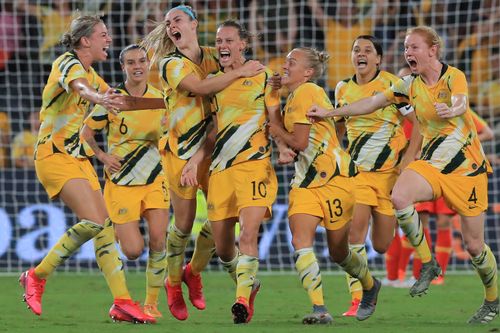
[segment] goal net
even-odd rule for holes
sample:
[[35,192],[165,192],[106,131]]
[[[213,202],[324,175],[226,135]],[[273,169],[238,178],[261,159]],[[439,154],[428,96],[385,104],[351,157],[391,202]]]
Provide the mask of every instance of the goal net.
[[[483,146],[492,161],[498,164],[500,105],[500,0],[383,1],[353,0],[334,1],[320,0],[202,0],[190,2],[198,14],[200,45],[214,45],[216,26],[227,18],[238,18],[248,30],[259,37],[253,39],[247,56],[258,59],[279,73],[287,52],[296,46],[311,46],[327,51],[331,56],[326,74],[319,82],[333,98],[333,89],[338,81],[352,76],[354,71],[350,61],[350,48],[355,37],[362,34],[374,34],[383,44],[384,55],[381,67],[395,74],[404,65],[403,50],[404,33],[408,27],[423,24],[434,27],[443,39],[445,47],[443,61],[465,71],[469,84],[471,104],[497,135],[495,139],[484,141]],[[26,0],[13,1],[0,0],[0,272],[17,272],[39,262],[66,229],[77,221],[75,216],[58,201],[51,202],[36,178],[31,159],[33,140],[31,132],[41,105],[41,92],[55,57],[65,50],[57,43],[76,11],[102,14],[113,38],[112,50],[107,61],[94,66],[111,86],[122,81],[123,75],[118,62],[118,53],[128,44],[136,42],[155,26],[153,21],[161,21],[166,10],[181,2],[136,0],[124,1],[89,0],[85,1]],[[289,183],[293,173],[293,167],[276,166],[280,184],[272,219],[262,227],[259,242],[260,267],[274,272],[293,270],[292,246],[287,217]],[[485,232],[486,240],[498,258],[500,233],[500,173],[493,164],[495,171],[489,178],[489,207],[486,215]],[[82,271],[96,270],[93,247],[90,241],[60,269]],[[338,269],[329,260],[324,230],[318,227],[315,249],[323,269]],[[451,256],[450,270],[472,269],[467,259],[457,254],[462,241],[456,237],[456,252]],[[374,252],[368,241],[370,267],[381,270],[384,266],[383,256]],[[193,237],[206,217],[204,203],[200,201]],[[141,269],[145,267],[145,255],[137,261],[127,263],[128,269]],[[221,269],[214,259],[209,269]],[[94,161],[98,173],[102,176],[102,167]],[[187,257],[191,253],[194,242],[190,242]],[[435,222],[431,220],[431,226],[435,231]]]

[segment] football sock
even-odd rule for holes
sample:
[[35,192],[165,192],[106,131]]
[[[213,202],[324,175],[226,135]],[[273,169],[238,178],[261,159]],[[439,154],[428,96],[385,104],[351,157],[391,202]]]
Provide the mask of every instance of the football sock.
[[104,228],[97,236],[93,238],[95,255],[97,263],[106,280],[108,287],[112,294],[114,299],[131,299],[127,285],[124,271],[123,263],[119,255],[115,242],[115,235],[112,221],[108,218],[106,219]]
[[321,273],[313,248],[303,248],[295,251],[294,255],[295,265],[304,289],[307,291],[310,300],[313,305],[322,306],[324,305],[324,301],[322,283]]
[[103,226],[100,225],[88,220],[82,219],[81,221],[71,227],[62,235],[58,241],[49,251],[40,263],[35,269],[35,275],[41,279],[45,279],[60,265],[76,251],[80,248],[80,246],[90,239],[96,236],[99,232],[103,230]]
[[485,299],[488,301],[493,301],[498,298],[497,275],[497,266],[495,257],[486,243],[482,252],[477,256],[471,259],[472,263],[483,283],[485,291]]

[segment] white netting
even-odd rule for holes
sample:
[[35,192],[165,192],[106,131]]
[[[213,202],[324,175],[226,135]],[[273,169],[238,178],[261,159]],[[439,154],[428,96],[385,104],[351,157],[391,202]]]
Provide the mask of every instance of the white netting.
[[[314,46],[328,51],[331,56],[327,77],[320,82],[331,93],[337,81],[352,75],[353,71],[349,61],[351,41],[359,34],[373,34],[380,39],[384,47],[384,69],[395,73],[405,63],[402,54],[402,36],[407,27],[425,23],[434,27],[445,40],[445,61],[465,71],[470,84],[470,99],[476,111],[485,118],[492,129],[500,130],[500,0],[382,1],[331,1],[299,0],[291,1],[208,0],[192,2],[199,15],[200,45],[213,45],[216,25],[227,18],[239,18],[251,32],[259,33],[261,38],[253,44],[248,56],[260,59],[278,72],[284,56],[294,46]],[[107,62],[95,65],[96,70],[111,84],[119,83],[123,77],[116,57],[123,46],[136,41],[154,26],[149,20],[161,20],[165,11],[180,2],[154,1],[55,1],[48,0],[12,1],[0,0],[0,25],[0,271],[9,272],[18,271],[39,261],[49,248],[75,219],[59,202],[50,203],[31,167],[16,166],[9,152],[19,151],[14,147],[30,146],[29,136],[14,138],[23,130],[29,131],[29,115],[39,111],[42,89],[53,59],[63,50],[56,43],[76,9],[93,13],[102,12],[113,37],[113,51]],[[260,241],[261,268],[276,270],[293,270],[290,240],[286,217],[288,185],[293,169],[276,166],[280,181],[279,197],[276,203],[273,220],[264,226]],[[496,171],[490,179],[489,190],[490,205],[486,226],[486,238],[498,258],[500,248],[497,240],[500,236],[499,201],[500,172]],[[94,269],[92,244],[87,244],[82,251],[66,263],[65,269]],[[319,230],[316,249],[323,267],[334,267],[328,262],[324,234]],[[470,268],[467,263],[453,256],[450,269]],[[498,142],[494,140],[484,144],[486,151],[496,157]],[[382,269],[383,259],[371,252],[373,266]],[[139,261],[130,267],[142,267],[145,261]],[[211,268],[217,267],[213,260]]]

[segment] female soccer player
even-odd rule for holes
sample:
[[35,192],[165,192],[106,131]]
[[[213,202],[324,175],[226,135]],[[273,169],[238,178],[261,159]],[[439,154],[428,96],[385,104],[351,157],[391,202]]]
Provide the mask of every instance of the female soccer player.
[[[149,254],[146,272],[147,288],[144,310],[147,314],[157,318],[162,316],[157,307],[159,291],[164,279],[166,267],[165,237],[169,219],[169,199],[166,181],[161,162],[161,158],[158,148],[158,141],[162,133],[161,125],[166,109],[142,110],[135,112],[121,112],[117,117],[101,106],[96,106],[85,121],[81,135],[104,165],[106,182],[104,190],[104,199],[123,253],[131,260],[137,259],[143,253],[144,243],[139,224],[141,216],[148,222]],[[149,62],[145,49],[136,44],[131,44],[120,52],[119,60],[126,77],[125,82],[118,86],[118,90],[123,94],[156,98],[162,98],[162,92],[147,83]],[[107,152],[102,151],[94,138],[95,132],[105,128],[107,132]]]
[[41,123],[35,154],[35,165],[37,176],[51,199],[58,197],[73,211],[80,221],[68,230],[48,253],[39,265],[23,273],[20,278],[20,282],[24,289],[24,296],[28,306],[35,314],[40,315],[42,311],[41,302],[46,279],[51,273],[88,240],[95,237],[96,258],[115,299],[109,316],[121,315],[133,321],[154,323],[155,319],[144,314],[137,304],[131,300],[125,281],[122,264],[114,245],[114,235],[96,174],[79,139],[79,133],[84,117],[92,103],[101,105],[106,108],[111,108],[115,95],[91,66],[93,62],[106,60],[111,38],[103,21],[98,16],[80,16],[72,21],[70,31],[63,36],[62,42],[69,50],[54,61],[51,72],[43,92],[43,105],[40,113]]
[[314,105],[318,104],[328,108],[331,104],[324,90],[312,82],[323,74],[328,55],[310,48],[297,48],[288,53],[284,67],[283,85],[290,90],[284,113],[284,124],[286,129],[270,124],[270,133],[299,153],[295,165],[295,172],[289,197],[289,209],[288,213],[292,235],[292,243],[295,249],[294,257],[299,275],[313,305],[313,312],[303,318],[303,324],[326,324],[333,321],[324,304],[320,270],[313,249],[313,244],[317,227],[321,223],[326,229],[329,250],[332,260],[340,265],[346,272],[360,280],[363,287],[363,295],[356,316],[358,320],[365,320],[373,314],[381,284],[368,271],[367,262],[357,253],[349,249],[348,237],[354,202],[351,195],[354,190],[353,177],[356,172],[356,167],[347,153],[341,148],[335,133],[335,126],[333,120],[311,123],[306,116],[306,112]]
[[488,206],[487,173],[491,172],[491,167],[485,156],[473,123],[468,101],[467,83],[464,74],[459,70],[440,61],[441,41],[436,32],[430,27],[420,26],[408,30],[405,40],[405,57],[413,74],[394,83],[392,87],[379,94],[330,112],[322,108],[314,107],[307,113],[311,117],[326,117],[338,115],[357,115],[366,114],[400,100],[409,101],[416,111],[423,139],[422,154],[420,160],[410,163],[398,179],[392,193],[392,200],[399,224],[420,256],[423,265],[420,277],[410,290],[412,296],[425,294],[431,281],[442,272],[431,254],[424,237],[422,227],[414,207],[415,202],[434,200],[442,195],[449,206],[461,216],[462,234],[473,264],[484,285],[485,299],[478,311],[469,319],[468,323],[485,323],[495,319],[499,310],[496,260],[490,249],[484,242],[484,212]]
[[[168,110],[168,139],[165,147],[161,147],[165,152],[164,162],[166,166],[172,206],[174,211],[175,223],[171,224],[167,242],[168,277],[165,285],[167,292],[169,308],[174,317],[180,320],[187,320],[188,314],[182,293],[181,282],[184,281],[189,286],[189,297],[193,305],[202,311],[205,307],[200,272],[204,269],[213,254],[214,246],[208,221],[203,227],[198,237],[192,260],[183,271],[184,254],[186,245],[189,240],[196,209],[196,194],[199,185],[207,194],[209,159],[201,162],[194,156],[204,154],[206,136],[211,125],[209,101],[203,97],[221,90],[239,77],[251,77],[263,71],[263,66],[254,60],[239,69],[220,76],[207,78],[208,74],[218,72],[218,63],[217,54],[214,48],[199,46],[197,34],[198,23],[195,12],[188,6],[180,5],[168,11],[163,22],[146,36],[143,43],[147,50],[154,50],[153,63],[159,58],[159,65],[165,97],[165,104]],[[125,101],[125,107],[158,108],[157,101],[134,97]],[[196,182],[191,184],[184,183],[182,177],[183,172],[192,172],[197,174]]]
[[[368,232],[370,217],[373,217],[372,230],[372,243],[375,250],[380,253],[386,252],[393,238],[396,222],[390,194],[399,174],[402,160],[403,167],[415,158],[421,143],[418,126],[415,126],[409,147],[404,134],[402,124],[405,116],[413,123],[417,122],[412,108],[405,103],[392,104],[371,114],[358,117],[345,117],[345,123],[349,145],[347,150],[359,171],[354,179],[355,189],[355,202],[349,237],[350,249],[359,254],[366,260],[365,240]],[[335,92],[335,103],[337,107],[350,104],[360,99],[385,90],[398,78],[394,75],[379,69],[383,53],[381,44],[371,35],[361,35],[354,40],[351,52],[351,61],[355,69],[355,74],[352,78],[341,81],[337,84]],[[348,316],[355,316],[362,294],[362,288],[358,280],[347,275],[348,287],[351,293],[352,305],[343,315]]]
[[[213,97],[213,104],[215,128],[212,134],[216,137],[211,160],[207,202],[208,208],[208,217],[211,223],[217,254],[237,285],[235,302],[232,307],[233,319],[236,324],[250,322],[254,312],[254,300],[261,283],[256,278],[259,263],[258,254],[258,236],[259,228],[263,220],[271,216],[273,203],[277,194],[277,179],[271,161],[271,145],[267,136],[266,125],[269,118],[277,124],[281,123],[279,92],[271,87],[266,81],[273,75],[267,68],[265,72],[251,78],[242,78],[235,81]],[[216,36],[216,47],[222,71],[215,75],[223,75],[241,68],[245,62],[244,54],[250,35],[238,22],[230,20],[219,25]],[[235,249],[235,223],[240,222],[239,249]],[[187,183],[195,181],[197,175],[185,173]],[[290,156],[289,162],[293,161],[294,156]]]

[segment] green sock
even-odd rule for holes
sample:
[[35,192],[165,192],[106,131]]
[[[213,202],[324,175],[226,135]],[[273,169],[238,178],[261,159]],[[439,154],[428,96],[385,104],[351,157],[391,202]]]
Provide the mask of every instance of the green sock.
[[368,269],[367,262],[361,255],[357,253],[350,250],[346,258],[339,264],[343,269],[347,273],[356,278],[360,281],[363,287],[363,290],[368,290],[372,288],[374,282],[372,277]]
[[111,220],[108,218],[105,222],[105,227],[94,239],[94,247],[96,259],[98,265],[106,280],[108,286],[115,300],[116,299],[131,299],[126,282],[124,267],[115,243],[115,239],[114,228]]
[[162,287],[165,276],[167,263],[166,250],[159,252],[151,251],[150,249],[149,253],[147,266],[146,273],[146,295],[145,304],[154,304],[158,303],[158,296],[160,291]]
[[303,248],[295,251],[294,255],[295,265],[304,289],[306,290],[312,304],[318,306],[324,306],[324,301],[322,285],[322,279],[320,270],[313,248]]
[[237,284],[236,294],[236,298],[243,297],[248,301],[249,299],[259,265],[259,261],[257,257],[250,256],[242,254],[238,258],[238,262],[236,270]]
[[[360,281],[356,278],[351,276],[350,274],[346,273],[346,278],[348,286],[348,288],[351,294],[351,298],[354,300],[355,299],[361,300],[363,288]],[[364,244],[351,244],[353,245],[349,245],[349,248],[354,252],[358,253],[363,259],[363,260],[367,261],[367,259],[366,250]]]
[[422,223],[413,205],[411,205],[401,210],[396,210],[395,214],[399,225],[405,234],[409,241],[415,249],[423,263],[431,262],[432,257],[430,249],[426,241]]
[[79,249],[82,244],[96,236],[104,227],[89,220],[82,219],[81,221],[74,225],[63,234],[58,241],[49,251],[40,264],[35,267],[35,275],[41,279],[45,279],[59,266],[77,250]]
[[472,264],[476,270],[483,283],[485,291],[485,299],[488,301],[495,301],[498,297],[497,274],[497,266],[495,257],[486,243],[482,252],[478,256],[471,258]]
[[230,276],[235,283],[236,285],[237,283],[237,278],[236,273],[239,255],[239,252],[237,248],[236,250],[236,254],[234,258],[228,262],[226,262],[220,259],[219,260],[223,267],[225,271],[227,271]]
[[190,238],[190,234],[185,234],[180,231],[174,224],[170,224],[170,230],[167,237],[167,257],[168,277],[168,281],[170,285],[178,285],[182,282],[183,264],[184,264],[185,250],[187,244]]
[[204,223],[196,240],[194,251],[191,260],[191,272],[195,275],[197,275],[203,271],[210,261],[213,256],[215,252],[215,246],[211,231],[211,226],[208,220],[204,222]]

